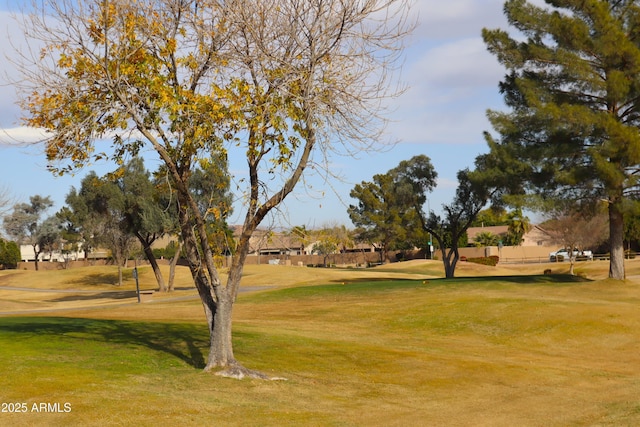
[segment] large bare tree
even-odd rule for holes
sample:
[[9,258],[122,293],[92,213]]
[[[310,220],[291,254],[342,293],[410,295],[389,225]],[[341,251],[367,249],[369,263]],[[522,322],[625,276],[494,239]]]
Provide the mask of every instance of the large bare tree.
[[[61,173],[78,168],[95,159],[109,157],[118,161],[148,145],[154,149],[166,166],[177,194],[181,233],[188,262],[206,314],[211,340],[206,370],[217,369],[219,374],[237,377],[260,374],[244,368],[234,358],[231,336],[231,312],[237,295],[251,235],[265,217],[291,193],[312,160],[312,154],[345,147],[355,151],[375,146],[383,128],[384,99],[399,94],[394,74],[405,34],[410,30],[407,0],[139,0],[45,0],[36,2],[24,26],[30,39],[43,47],[36,58],[25,57],[20,67],[24,74],[22,106],[28,113],[26,124],[50,131],[45,150],[53,170]],[[188,180],[198,159],[233,150],[246,158],[244,221],[226,284],[222,280],[214,264],[204,219],[188,189]],[[111,138],[111,148],[101,143],[105,138]]]
[[15,205],[15,197],[12,196],[10,189],[6,186],[2,186],[0,189],[0,217],[3,217],[9,213],[12,206]]

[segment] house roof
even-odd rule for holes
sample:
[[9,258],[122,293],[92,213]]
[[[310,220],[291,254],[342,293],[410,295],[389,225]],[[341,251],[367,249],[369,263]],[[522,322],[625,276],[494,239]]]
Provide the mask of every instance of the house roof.
[[[529,231],[523,236],[522,246],[539,246],[545,244],[552,245],[557,243],[553,237],[548,232],[538,225],[532,224]],[[505,235],[508,233],[508,226],[502,226],[470,227],[467,231],[468,241],[472,244],[479,233],[488,232],[496,236]]]
[[[294,237],[282,232],[262,229],[256,229],[250,239],[250,254],[257,251],[274,250],[281,250],[300,249],[301,243]],[[234,225],[230,227],[233,231],[234,237],[239,238],[243,227],[238,225]]]
[[505,225],[499,226],[474,227],[469,227],[467,230],[467,235],[469,242],[473,242],[478,234],[487,232],[492,234],[496,236],[503,235],[508,233],[508,229],[509,227]]

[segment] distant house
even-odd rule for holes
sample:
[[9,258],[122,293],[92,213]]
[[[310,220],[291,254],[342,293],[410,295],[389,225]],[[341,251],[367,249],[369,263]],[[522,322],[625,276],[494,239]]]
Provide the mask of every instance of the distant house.
[[522,246],[554,246],[562,243],[555,240],[548,232],[541,227],[537,225],[532,225],[530,231],[523,236],[523,241]]
[[504,225],[505,226],[497,226],[475,227],[469,227],[467,230],[467,238],[469,244],[474,244],[477,236],[483,233],[489,233],[502,239],[505,238],[508,232],[508,226]]
[[[49,251],[40,253],[39,258],[39,262],[62,262],[66,255],[69,259],[76,260],[85,257],[83,253],[79,251],[76,253],[64,255],[60,251],[54,250],[56,251]],[[28,262],[35,261],[35,254],[33,246],[28,244],[27,245],[23,244],[24,245],[20,245],[21,259],[22,262]]]
[[[314,246],[319,242],[315,241],[308,242],[304,246],[299,239],[285,232],[269,230],[257,229],[253,234],[250,240],[249,256],[283,256],[312,255]],[[376,246],[368,244],[359,244],[352,248],[339,248],[335,253],[346,252],[352,252],[356,253],[367,252],[376,252]],[[241,226],[233,226],[234,238],[239,239],[241,230]]]
[[[41,252],[39,256],[39,262],[54,262],[77,261],[85,259],[85,253],[80,248],[77,251],[65,253],[57,250]],[[35,253],[32,245],[20,245],[21,259],[22,262],[31,262],[35,261]],[[95,250],[88,255],[89,259],[103,259],[109,257],[109,252],[105,250]]]
[[[520,246],[553,246],[559,244],[544,229],[537,225],[532,225],[530,230],[523,236],[523,240]],[[477,236],[482,233],[491,233],[491,234],[502,238],[506,237],[508,230],[508,226],[505,225],[501,226],[469,227],[467,231],[468,243],[473,244]]]
[[302,245],[298,240],[284,233],[267,230],[256,230],[250,239],[249,255],[302,255],[306,254],[307,248]]

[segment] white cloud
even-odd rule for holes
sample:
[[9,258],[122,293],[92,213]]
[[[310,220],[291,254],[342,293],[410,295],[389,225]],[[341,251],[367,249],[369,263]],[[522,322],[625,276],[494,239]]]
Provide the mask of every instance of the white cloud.
[[3,41],[0,45],[0,59],[2,63],[0,70],[0,126],[7,127],[14,126],[19,122],[20,114],[20,109],[17,103],[17,99],[16,88],[14,84],[20,77],[14,62],[18,52],[24,49],[24,37],[22,37],[23,32],[13,14],[5,11],[0,11],[0,37]]
[[48,133],[41,129],[21,126],[12,128],[0,129],[0,145],[26,145],[45,141],[48,137]]
[[440,39],[466,37],[479,35],[481,28],[486,27],[490,28],[499,27],[504,27],[506,22],[502,12],[504,0],[416,0],[415,8],[419,16],[419,25],[415,35],[419,38]]
[[480,37],[457,40],[449,43],[445,43],[424,51],[409,70],[409,77],[412,82],[416,82],[439,88],[443,87],[478,86],[483,86],[494,83],[503,73],[502,68],[494,57],[488,52],[484,43]]
[[463,144],[484,143],[482,132],[491,128],[485,114],[485,108],[476,108],[467,110],[451,111],[445,111],[423,110],[413,116],[405,116],[402,121],[392,122],[388,129],[389,134],[403,142],[410,143],[442,143]]
[[485,113],[488,108],[502,108],[502,99],[498,90],[498,84],[504,74],[504,70],[493,56],[487,51],[481,37],[458,39],[436,45],[425,44],[423,50],[412,49],[413,56],[405,69],[404,76],[409,86],[408,90],[394,102],[394,120],[389,127],[390,134],[394,137],[406,142],[421,142],[470,143],[483,141],[482,132],[490,129]]
[[439,190],[446,190],[457,189],[459,182],[456,180],[445,178],[438,178],[437,181],[437,187],[435,187]]

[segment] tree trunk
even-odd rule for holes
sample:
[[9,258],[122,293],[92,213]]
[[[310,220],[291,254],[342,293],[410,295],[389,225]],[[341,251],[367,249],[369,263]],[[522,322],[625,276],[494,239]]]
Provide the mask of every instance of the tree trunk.
[[570,266],[569,274],[573,276],[574,275],[574,267],[576,259],[574,255],[574,251],[577,251],[577,248],[572,245],[569,245],[568,250],[568,254],[569,258]]
[[[261,373],[246,368],[237,362],[233,354],[232,335],[232,310],[239,287],[248,248],[248,234],[245,240],[241,237],[237,252],[234,256],[227,281],[226,286],[205,287],[203,281],[199,281],[198,290],[202,289],[201,297],[209,325],[210,337],[210,350],[205,371],[221,368],[216,374],[222,376],[241,379],[246,377],[264,379],[273,379]],[[215,298],[209,298],[208,289],[213,289]],[[185,248],[188,253],[188,239],[184,239]],[[199,274],[200,279],[205,278],[204,274]]]
[[179,211],[179,219],[185,252],[185,256],[187,260],[206,315],[210,336],[210,347],[205,372],[220,368],[216,375],[238,378],[249,377],[267,379],[265,375],[244,368],[234,359],[232,341],[232,309],[242,273],[243,261],[242,253],[246,254],[248,246],[248,236],[245,243],[246,249],[240,242],[238,253],[234,258],[233,264],[230,270],[226,286],[222,286],[215,267],[207,268],[208,263],[206,251],[199,252],[198,238],[191,224],[188,209],[181,207]]
[[35,271],[38,271],[39,269],[39,256],[40,252],[37,249],[37,245],[33,245],[33,247],[35,258]]
[[181,254],[182,248],[182,242],[180,239],[176,251],[170,262],[169,268],[168,288],[168,292],[172,292],[174,289],[174,285],[176,266]]
[[624,250],[624,219],[621,207],[621,201],[617,200],[609,204],[610,241],[610,265],[609,278],[620,280],[625,280]]
[[232,320],[233,298],[228,293],[227,288],[218,293],[218,300],[213,308],[210,326],[210,350],[205,371],[220,367],[236,367],[238,364],[234,357],[232,341]]
[[452,249],[447,250],[444,246],[441,246],[441,252],[443,257],[443,261],[445,272],[445,278],[449,279],[455,277],[455,269],[458,261],[457,256],[452,256],[457,252]]
[[444,262],[445,272],[445,278],[449,279],[455,277],[455,267],[451,265],[451,264],[448,259]]
[[151,247],[147,242],[141,239],[141,243],[143,244],[143,250],[153,270],[160,292],[166,292],[168,291],[161,271]]
[[120,262],[117,263],[118,267],[118,282],[117,286],[122,286],[123,282],[123,268]]

